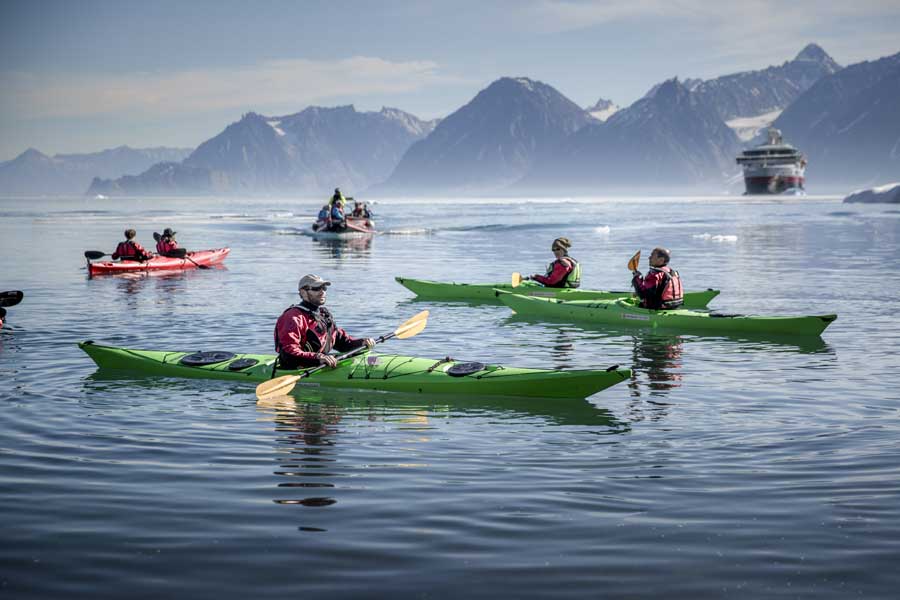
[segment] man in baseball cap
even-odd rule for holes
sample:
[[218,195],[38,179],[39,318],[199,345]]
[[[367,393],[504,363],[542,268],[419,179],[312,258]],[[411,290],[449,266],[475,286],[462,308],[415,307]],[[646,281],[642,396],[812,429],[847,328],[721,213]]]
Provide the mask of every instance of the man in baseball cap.
[[337,360],[331,353],[332,349],[345,352],[364,346],[371,348],[376,344],[373,338],[353,338],[342,329],[337,327],[331,314],[324,306],[326,301],[327,289],[332,283],[315,274],[306,274],[299,280],[298,287],[301,303],[289,307],[278,319],[275,329],[275,346],[278,353],[278,363],[280,369],[294,369],[324,365],[331,367],[337,366]]

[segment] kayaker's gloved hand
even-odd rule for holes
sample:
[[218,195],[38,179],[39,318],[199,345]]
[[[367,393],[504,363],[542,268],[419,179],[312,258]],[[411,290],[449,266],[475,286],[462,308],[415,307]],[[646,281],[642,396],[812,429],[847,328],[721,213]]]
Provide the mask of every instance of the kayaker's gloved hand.
[[321,353],[317,355],[320,365],[325,365],[333,368],[337,366],[337,360],[333,355]]
[[374,347],[376,343],[374,339],[372,338],[365,338],[364,341],[365,346],[370,349]]
[[632,272],[633,274],[633,278],[638,278],[642,277],[642,275],[641,271],[637,270],[636,270]]

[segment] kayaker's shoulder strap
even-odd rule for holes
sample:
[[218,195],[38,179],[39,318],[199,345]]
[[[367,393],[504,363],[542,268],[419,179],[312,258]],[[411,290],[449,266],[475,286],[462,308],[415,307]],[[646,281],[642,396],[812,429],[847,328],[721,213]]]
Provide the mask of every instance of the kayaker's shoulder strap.
[[308,337],[306,343],[307,350],[326,354],[332,351],[334,340],[334,331],[336,327],[333,317],[329,310],[324,307],[320,307],[315,311],[301,304],[296,304],[287,308],[282,314],[295,309],[301,311],[308,318],[316,322],[320,330],[325,333],[325,342],[324,347],[319,348],[317,344],[311,344]]

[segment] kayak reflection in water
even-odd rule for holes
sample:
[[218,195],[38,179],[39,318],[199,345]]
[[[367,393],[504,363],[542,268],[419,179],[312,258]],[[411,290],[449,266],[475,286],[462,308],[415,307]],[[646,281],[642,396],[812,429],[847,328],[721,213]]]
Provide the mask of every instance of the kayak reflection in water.
[[278,320],[275,327],[275,347],[278,354],[278,364],[280,369],[293,369],[323,365],[331,367],[338,366],[334,356],[330,354],[333,349],[344,352],[365,346],[371,349],[376,344],[373,338],[353,338],[342,329],[337,327],[331,314],[325,307],[327,288],[331,283],[314,274],[307,274],[300,279],[298,286],[301,303],[292,306],[285,310]]
[[545,275],[535,274],[523,279],[532,280],[547,287],[558,288],[580,288],[581,264],[567,253],[572,244],[570,240],[564,236],[554,240],[551,247],[555,260],[548,265]]

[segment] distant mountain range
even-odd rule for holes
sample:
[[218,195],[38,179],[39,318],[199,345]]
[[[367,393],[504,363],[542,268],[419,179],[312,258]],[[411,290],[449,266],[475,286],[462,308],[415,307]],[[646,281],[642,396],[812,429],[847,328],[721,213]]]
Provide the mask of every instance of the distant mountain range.
[[122,146],[89,154],[60,154],[50,157],[34,149],[28,149],[13,160],[0,163],[0,193],[31,196],[82,193],[87,189],[93,177],[117,177],[129,173],[141,173],[159,161],[180,161],[190,154],[191,149],[161,147],[137,149]]
[[604,123],[592,123],[572,134],[515,186],[520,191],[530,190],[541,193],[568,191],[595,194],[612,189],[668,191],[673,185],[682,188],[707,186],[712,182],[723,182],[728,173],[736,170],[734,158],[741,148],[740,142],[732,130],[727,127],[714,108],[675,79],[658,86],[654,93],[615,113]]
[[785,140],[803,151],[808,159],[807,175],[808,186],[859,187],[877,185],[896,180],[900,174],[900,53],[879,59],[851,65],[818,81],[783,112],[773,125],[782,130]]
[[[398,109],[385,108],[378,112],[357,112],[353,106],[312,107],[288,116],[272,117],[251,112],[190,152],[172,149],[136,150],[121,148],[94,155],[45,156],[33,150],[0,165],[0,193],[22,193],[39,188],[44,193],[81,193],[89,186],[89,194],[121,195],[166,194],[264,194],[327,195],[336,185],[353,193],[373,196],[446,194],[601,193],[608,191],[720,191],[741,181],[735,158],[742,147],[735,130],[747,139],[773,119],[786,138],[808,156],[807,189],[816,192],[833,185],[864,186],[896,179],[900,164],[900,54],[842,68],[820,47],[812,43],[783,65],[705,80],[673,78],[653,86],[644,97],[622,109],[606,98],[584,110],[548,84],[524,77],[504,77],[493,82],[444,120],[425,121]],[[112,157],[141,152],[141,161],[127,164]]]
[[183,189],[189,193],[300,194],[325,194],[337,186],[350,190],[359,190],[386,179],[409,146],[432,131],[438,121],[425,121],[397,109],[384,108],[379,112],[358,112],[352,105],[332,108],[311,107],[290,116],[268,117],[250,112],[216,136],[202,144],[180,164],[158,165],[136,177],[124,177],[114,180],[94,179],[88,193],[131,195],[177,193]]
[[524,77],[499,79],[477,94],[474,99],[442,121],[429,136],[411,146],[385,183],[374,187],[372,192],[379,194],[408,193],[474,193],[496,191],[518,180],[528,172],[542,153],[558,145],[569,135],[593,120],[584,110],[550,86]]
[[784,109],[821,78],[839,71],[841,67],[817,44],[809,44],[791,61],[761,70],[732,74],[705,81],[695,81],[687,84],[688,88],[707,104],[715,109],[724,121],[740,117],[749,117]]

